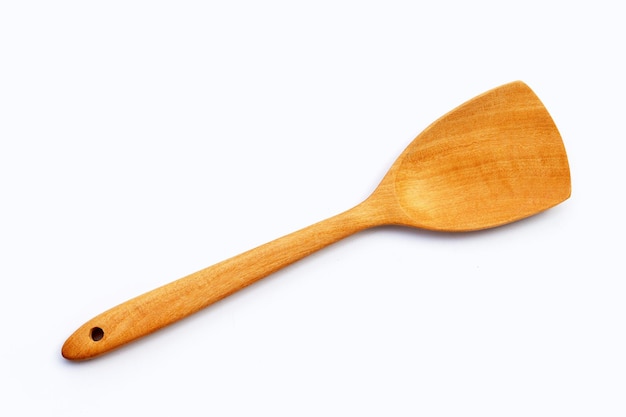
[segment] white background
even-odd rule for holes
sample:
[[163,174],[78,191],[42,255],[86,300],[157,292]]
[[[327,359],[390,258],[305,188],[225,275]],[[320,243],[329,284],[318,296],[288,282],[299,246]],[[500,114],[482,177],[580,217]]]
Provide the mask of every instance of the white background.
[[[331,1],[301,2],[267,0],[218,2],[162,1],[52,2],[4,1],[0,12],[0,416],[105,416],[158,415],[271,416],[421,415],[428,416],[624,416],[626,412],[626,275],[623,261],[624,203],[625,27],[620,2],[482,1]],[[97,360],[75,364],[60,357],[61,344],[80,324],[119,302],[353,206],[369,195],[397,155],[427,125],[462,102],[492,88],[519,78],[529,84],[547,106],[562,134],[571,165],[573,197],[542,215],[491,231],[459,235],[384,227],[350,237],[167,329]]]

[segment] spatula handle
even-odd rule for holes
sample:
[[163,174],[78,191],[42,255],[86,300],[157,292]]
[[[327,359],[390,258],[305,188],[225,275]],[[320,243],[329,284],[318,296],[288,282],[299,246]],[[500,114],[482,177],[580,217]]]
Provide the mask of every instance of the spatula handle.
[[361,208],[358,206],[350,210],[265,244],[127,301],[97,316],[80,327],[65,343],[62,349],[63,357],[72,360],[81,360],[93,358],[153,332],[192,314],[278,270],[308,255],[358,231],[374,225],[371,219],[363,215]]

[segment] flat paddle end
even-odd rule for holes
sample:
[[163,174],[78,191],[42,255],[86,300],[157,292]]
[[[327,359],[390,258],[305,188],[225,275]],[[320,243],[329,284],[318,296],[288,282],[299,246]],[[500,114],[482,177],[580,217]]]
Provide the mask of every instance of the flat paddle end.
[[518,81],[491,90],[461,105],[432,124],[415,139],[397,160],[392,169],[395,194],[403,212],[405,224],[431,230],[448,231],[471,231],[495,227],[528,217],[548,209],[566,200],[571,194],[570,172],[564,145],[555,124],[543,104],[527,85]]

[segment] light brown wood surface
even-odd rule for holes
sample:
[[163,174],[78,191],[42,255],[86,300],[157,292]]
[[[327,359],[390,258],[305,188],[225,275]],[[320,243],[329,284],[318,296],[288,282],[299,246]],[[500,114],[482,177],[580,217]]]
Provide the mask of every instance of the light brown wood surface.
[[560,135],[549,114],[535,94],[523,82],[514,82],[489,91],[463,104],[429,126],[402,153],[370,197],[350,210],[248,251],[130,300],[99,315],[84,324],[69,337],[62,348],[62,355],[69,360],[83,360],[93,358],[117,348],[181,319],[312,253],[359,231],[381,225],[403,225],[433,230],[458,232],[485,229],[516,221],[543,211],[567,199],[571,193],[568,161]]

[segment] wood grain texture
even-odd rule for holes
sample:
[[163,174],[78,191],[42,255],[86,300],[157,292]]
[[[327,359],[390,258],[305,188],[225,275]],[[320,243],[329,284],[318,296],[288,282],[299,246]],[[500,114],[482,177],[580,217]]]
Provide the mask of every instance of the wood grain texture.
[[545,210],[567,199],[571,191],[568,161],[560,135],[550,116],[536,95],[523,82],[514,82],[487,92],[458,107],[429,126],[401,154],[372,195],[362,203],[345,212],[268,243],[144,294],[117,306],[88,321],[71,335],[62,347],[62,355],[69,360],[84,360],[99,356],[190,315],[282,268],[354,233],[375,226],[392,224],[444,231],[470,231],[493,227],[519,220]]

